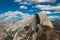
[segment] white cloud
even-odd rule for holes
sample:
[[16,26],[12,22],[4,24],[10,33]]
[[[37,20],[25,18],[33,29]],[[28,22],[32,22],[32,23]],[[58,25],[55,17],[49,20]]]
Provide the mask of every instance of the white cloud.
[[[28,0],[23,0],[25,1],[21,0],[14,0],[14,2],[18,2],[20,4],[24,4],[28,5],[32,3]],[[22,3],[22,1],[23,1],[23,2]],[[28,3],[28,1],[29,1],[29,2]]]
[[54,11],[56,12],[52,12],[55,13],[60,13],[60,11]]
[[57,18],[59,16],[50,16],[47,18]]
[[21,2],[23,0],[15,0],[15,2]]
[[[7,11],[9,12],[5,12],[5,13],[0,15],[0,19],[4,17],[6,17],[2,20],[11,20],[11,18],[16,18],[18,13],[20,15],[23,17],[18,16],[21,18],[27,19],[27,18],[35,16],[33,15],[29,15],[27,12],[26,14],[19,11],[13,11],[15,12],[11,11]],[[58,12],[57,13],[59,12],[57,11],[53,12],[47,11],[42,11],[39,13],[43,13],[50,14]],[[54,17],[56,16],[51,16],[48,18],[58,18],[59,16]]]
[[21,4],[25,4],[28,5],[32,3],[24,2],[20,2]]
[[43,13],[50,14],[52,13],[49,11],[42,11],[39,13]]
[[47,18],[52,19],[60,19],[60,16],[50,16]]
[[[20,15],[23,17],[20,18],[25,18],[27,16],[31,17],[33,15],[29,15],[28,13],[25,14],[19,11],[13,11],[15,12],[11,11],[7,11],[9,12],[5,12],[5,13],[0,15],[0,19],[4,17],[6,17],[2,20],[12,20],[10,19],[15,18],[18,19],[16,18],[18,13]],[[20,17],[20,16],[19,15],[19,17]]]
[[38,5],[34,6],[42,10],[55,10],[60,11],[60,5],[55,6],[45,5]]
[[20,6],[21,9],[27,9],[27,6]]
[[[57,1],[55,0],[25,0],[25,2],[33,3],[37,3],[46,2],[53,3]],[[15,0],[15,2],[17,2],[21,3],[23,0]]]
[[56,2],[56,0],[31,0],[31,1],[36,3],[47,2]]
[[53,11],[55,12],[47,11],[41,11],[40,13],[52,14],[60,13],[60,11]]
[[53,21],[56,20],[60,20],[60,16],[49,16],[48,18]]

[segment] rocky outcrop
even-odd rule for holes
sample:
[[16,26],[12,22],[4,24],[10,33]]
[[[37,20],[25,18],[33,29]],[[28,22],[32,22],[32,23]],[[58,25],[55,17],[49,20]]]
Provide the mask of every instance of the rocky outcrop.
[[[50,40],[50,39],[51,35],[50,37],[51,33],[54,38],[53,32],[55,32],[53,30],[54,28],[51,22],[45,14],[41,13],[42,14],[36,14],[31,20],[29,25],[25,26],[23,30],[18,30],[15,35],[13,40]],[[27,27],[28,30],[26,30]],[[53,37],[52,40],[54,39]],[[49,32],[49,30],[50,30],[50,31]],[[32,37],[32,38],[31,39],[31,37]],[[48,39],[48,37],[49,37],[49,38]]]
[[[5,32],[4,31],[4,29],[2,28],[0,28],[0,40],[60,40],[60,31],[55,30],[51,22],[48,18],[45,13],[38,13],[37,15],[36,13],[34,17],[29,17],[31,18],[27,17],[25,17],[27,18],[19,21],[13,22],[15,23],[8,24],[8,28],[7,28],[6,32]],[[9,36],[5,36],[3,35],[7,35],[6,34],[2,34],[5,33],[7,32],[9,34],[7,34]]]

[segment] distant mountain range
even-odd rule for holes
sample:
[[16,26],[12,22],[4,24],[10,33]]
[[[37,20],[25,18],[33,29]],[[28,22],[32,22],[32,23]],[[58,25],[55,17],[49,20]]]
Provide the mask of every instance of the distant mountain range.
[[60,30],[60,20],[59,20],[52,21],[53,24],[56,30]]

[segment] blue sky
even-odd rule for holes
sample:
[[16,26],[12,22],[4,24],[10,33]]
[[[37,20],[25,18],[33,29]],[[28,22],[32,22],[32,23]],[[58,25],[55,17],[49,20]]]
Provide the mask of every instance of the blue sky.
[[[0,0],[0,20],[9,20],[7,19],[12,20],[18,20],[22,18],[24,16],[29,15],[29,16],[34,15],[34,14],[39,12],[44,13],[46,13],[48,17],[52,20],[60,20],[60,0]],[[25,14],[26,14],[27,15],[25,15]],[[18,15],[18,16],[17,17],[17,15]]]

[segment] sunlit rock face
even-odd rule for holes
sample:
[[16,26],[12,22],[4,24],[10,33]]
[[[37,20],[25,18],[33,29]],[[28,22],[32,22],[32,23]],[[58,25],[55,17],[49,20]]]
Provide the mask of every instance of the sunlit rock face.
[[[47,14],[41,13],[37,13],[39,14],[36,14],[33,18],[31,26],[32,26],[33,30],[35,30],[34,37],[35,35],[34,39],[35,38],[34,40],[50,40],[50,39],[53,40],[54,38],[51,39],[50,37],[52,36],[48,36],[52,34],[53,38],[55,34],[53,36],[54,31],[53,30],[54,28],[51,22],[46,15]],[[49,30],[50,30],[50,31],[49,32]],[[52,31],[51,32],[51,30],[52,30]],[[48,35],[47,36],[47,34],[48,34]],[[49,37],[49,38],[48,39],[48,37]],[[40,38],[41,39],[39,39],[39,38]]]
[[51,21],[50,20],[46,15],[45,13],[38,13],[40,20],[40,24],[46,25],[50,27],[50,28],[54,28]]
[[[34,27],[35,27],[36,30],[35,30],[35,33],[37,33],[36,35],[38,36],[33,37],[35,38],[35,40],[60,40],[60,37],[59,36],[60,34],[59,34],[60,32],[57,32],[57,30],[54,29],[54,27],[53,27],[52,22],[48,19],[48,17],[46,16],[46,14],[43,13],[38,13],[38,14],[36,14],[36,16],[34,17],[35,20],[33,24],[35,25]],[[37,18],[38,17],[38,18]],[[39,21],[40,20],[40,21]],[[37,30],[37,31],[36,31]]]

